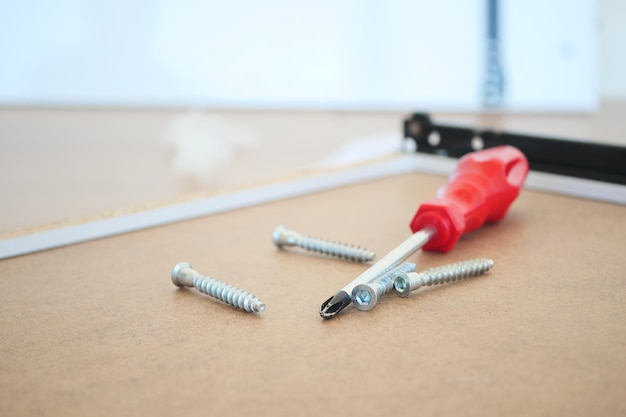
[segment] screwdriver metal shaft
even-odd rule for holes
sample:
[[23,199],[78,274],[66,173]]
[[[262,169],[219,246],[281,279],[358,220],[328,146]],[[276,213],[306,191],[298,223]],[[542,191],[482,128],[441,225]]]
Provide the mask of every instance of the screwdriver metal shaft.
[[402,261],[425,245],[434,235],[434,229],[430,228],[425,228],[412,235],[402,243],[382,258],[371,267],[357,277],[338,292],[323,303],[320,308],[320,316],[325,319],[331,318],[347,307],[352,304],[351,294],[353,290],[357,285],[367,283],[375,279],[387,271],[399,265]]

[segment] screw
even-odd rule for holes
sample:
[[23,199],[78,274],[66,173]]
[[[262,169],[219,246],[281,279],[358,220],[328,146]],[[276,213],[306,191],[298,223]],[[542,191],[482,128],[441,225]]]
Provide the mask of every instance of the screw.
[[494,260],[478,258],[429,269],[418,273],[412,272],[406,273],[401,271],[397,273],[393,284],[394,290],[399,297],[407,297],[411,292],[425,285],[428,286],[446,283],[462,279],[481,275],[487,272],[494,264]]
[[188,262],[180,262],[172,269],[171,278],[173,283],[179,287],[194,287],[201,292],[226,303],[230,305],[249,312],[263,312],[267,306],[254,295],[245,291],[208,276],[201,275],[198,271],[194,270]]
[[375,258],[374,252],[357,246],[345,244],[308,236],[304,236],[283,226],[278,226],[273,233],[273,241],[278,248],[285,246],[297,246],[307,250],[339,258],[361,263],[371,261]]
[[403,263],[366,284],[360,284],[355,287],[352,292],[352,301],[354,306],[358,309],[364,311],[370,310],[376,305],[379,298],[388,293],[393,288],[394,280],[398,272],[402,271],[406,273],[413,272],[416,268],[416,264],[412,263]]

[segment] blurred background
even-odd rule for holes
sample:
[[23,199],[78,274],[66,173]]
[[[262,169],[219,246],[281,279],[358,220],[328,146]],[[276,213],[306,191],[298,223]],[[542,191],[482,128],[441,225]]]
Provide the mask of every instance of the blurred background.
[[[298,2],[284,0],[182,1],[163,0],[111,1],[61,0],[52,2],[28,0],[6,3],[0,19],[0,47],[3,64],[0,73],[0,101],[6,105],[207,106],[224,108],[387,109],[429,108],[435,110],[477,110],[488,104],[511,110],[590,111],[598,104],[598,39],[600,22],[594,0],[465,0],[391,0],[326,0]],[[624,9],[618,0],[608,6]]]
[[214,193],[333,165],[340,161],[356,161],[355,149],[366,158],[396,152],[401,146],[401,119],[414,110],[434,112],[444,120],[541,134],[624,143],[622,114],[626,100],[626,3],[619,0],[441,0],[320,0],[312,2],[234,0],[230,1],[112,0],[0,1],[0,194],[0,229],[5,237],[48,224],[64,224],[76,218],[97,218],[102,213],[171,202],[198,193]]

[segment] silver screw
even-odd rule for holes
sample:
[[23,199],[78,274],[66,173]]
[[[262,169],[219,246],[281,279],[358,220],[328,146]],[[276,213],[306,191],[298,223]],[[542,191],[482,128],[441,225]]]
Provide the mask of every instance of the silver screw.
[[339,258],[361,263],[371,261],[375,258],[374,252],[360,247],[302,235],[283,226],[278,226],[273,233],[273,241],[278,248],[285,246],[297,246],[306,250],[328,255]]
[[393,288],[394,280],[398,272],[403,272],[407,273],[415,271],[417,265],[413,263],[403,263],[366,284],[360,284],[355,287],[352,292],[352,302],[355,307],[360,310],[365,311],[372,309],[377,303],[378,299],[389,292]]
[[494,260],[478,258],[429,269],[418,273],[413,272],[407,273],[401,271],[397,273],[393,284],[394,290],[399,297],[407,297],[411,292],[423,286],[428,286],[441,284],[462,279],[481,275],[487,272],[494,264]]
[[243,290],[208,276],[201,275],[198,271],[194,270],[188,262],[180,262],[172,269],[171,278],[173,283],[179,287],[194,287],[201,292],[226,303],[230,305],[249,312],[263,312],[267,306],[254,295]]

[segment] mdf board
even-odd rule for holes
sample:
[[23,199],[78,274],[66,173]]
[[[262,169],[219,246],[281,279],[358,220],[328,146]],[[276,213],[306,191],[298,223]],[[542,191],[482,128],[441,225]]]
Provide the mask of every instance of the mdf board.
[[[408,223],[420,203],[431,198],[446,178],[416,173],[379,180],[0,261],[0,273],[3,289],[0,297],[0,415],[31,415],[163,415],[347,415],[370,416],[458,415],[481,416],[524,415],[624,415],[626,411],[626,279],[626,226],[623,206],[524,190],[504,220],[464,236],[449,254],[421,252],[408,258],[421,269],[476,257],[488,257],[496,264],[485,276],[418,290],[405,300],[389,295],[368,313],[349,308],[327,322],[318,315],[319,304],[368,267],[289,249],[278,250],[270,237],[276,225],[284,224],[300,232],[362,245],[382,256],[410,235]],[[176,262],[187,260],[200,271],[256,294],[268,305],[264,314],[248,314],[192,290],[174,287],[169,274]]]

